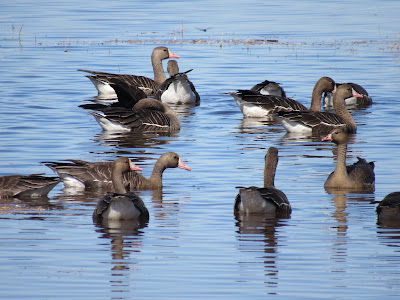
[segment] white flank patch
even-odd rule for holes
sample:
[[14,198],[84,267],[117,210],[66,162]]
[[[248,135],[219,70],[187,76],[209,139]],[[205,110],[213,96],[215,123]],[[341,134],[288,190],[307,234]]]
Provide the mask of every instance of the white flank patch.
[[183,83],[180,81],[176,82],[171,83],[168,88],[161,96],[161,101],[165,103],[182,104],[188,104],[195,103],[196,99],[196,96],[191,89],[191,88],[188,82]]
[[311,134],[312,132],[312,128],[301,123],[293,121],[288,120],[283,118],[279,118],[280,121],[287,131],[288,132],[292,133],[296,133]]

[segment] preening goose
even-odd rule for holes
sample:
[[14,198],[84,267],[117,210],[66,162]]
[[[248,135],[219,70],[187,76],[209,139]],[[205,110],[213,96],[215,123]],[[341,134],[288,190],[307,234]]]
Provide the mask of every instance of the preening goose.
[[[53,170],[60,178],[63,182],[66,188],[85,189],[96,189],[101,188],[107,190],[112,191],[112,162],[90,162],[79,160],[68,160],[64,162],[45,162],[44,164]],[[171,152],[167,152],[162,154],[155,164],[151,177],[147,179],[142,174],[135,172],[143,169],[133,164],[130,171],[123,173],[123,185],[127,191],[142,190],[148,190],[161,189],[163,172],[168,168],[179,168],[190,171],[191,169],[185,164],[177,153]]]
[[286,97],[286,94],[284,90],[280,85],[279,83],[267,80],[264,81],[259,83],[253,86],[250,90],[253,91],[257,92],[263,95],[270,95],[282,97]]
[[334,94],[334,103],[335,113],[312,111],[301,111],[283,112],[285,111],[278,112],[278,118],[288,132],[294,133],[313,134],[327,134],[336,128],[344,128],[349,133],[355,133],[357,128],[356,123],[344,104],[344,99],[352,96],[361,97],[358,93],[354,91],[350,85],[343,85],[339,86]]
[[154,95],[157,91],[158,88],[166,79],[162,63],[162,60],[170,58],[179,58],[179,56],[173,53],[166,47],[155,47],[152,53],[151,59],[154,75],[154,80],[144,76],[117,74],[87,70],[80,69],[78,70],[92,74],[87,76],[95,86],[98,91],[99,97],[106,98],[115,98],[116,96],[113,88],[110,86],[109,81],[112,78],[117,78],[125,82],[129,85],[133,85],[138,87],[144,91],[147,96]]
[[93,213],[93,220],[96,222],[103,220],[136,220],[149,221],[149,213],[142,199],[133,192],[127,192],[123,184],[123,174],[132,170],[132,163],[127,157],[120,157],[115,160],[112,165],[112,181],[115,192],[106,195],[100,199]]
[[378,225],[400,227],[400,192],[393,192],[387,195],[386,195],[384,199],[379,203],[376,209],[378,216]]
[[[281,111],[283,112],[296,111],[307,111],[308,109],[302,104],[297,101],[290,98],[271,95],[261,95],[257,92],[246,90],[239,90],[238,93],[230,92],[229,93],[235,100],[245,117],[264,117],[276,114]],[[313,89],[310,110],[313,111],[321,111],[321,98],[323,93],[327,91],[333,91],[335,86],[334,80],[328,77],[321,77],[316,83]]]
[[[359,94],[363,96],[361,97],[350,97],[345,99],[345,105],[348,105],[360,107],[366,107],[372,104],[372,98],[369,96],[367,91],[360,85],[353,83],[346,83],[348,84]],[[326,92],[323,97],[324,107],[333,107],[333,94],[330,92]],[[336,87],[340,86],[343,83],[336,83]]]
[[155,98],[160,100],[165,103],[176,104],[194,104],[198,105],[200,102],[200,97],[195,88],[193,84],[189,79],[187,75],[191,70],[185,71],[187,72],[180,73],[176,61],[170,60],[168,66],[168,71],[171,77],[167,79],[160,86],[155,96]]
[[61,181],[56,177],[48,177],[41,174],[33,174],[29,175],[14,175],[4,176],[0,177],[0,198],[12,197],[21,198],[35,198],[46,197],[49,192]]
[[253,186],[246,188],[240,188],[239,193],[236,197],[235,201],[234,210],[235,214],[241,213],[246,214],[270,214],[282,217],[288,217],[291,213],[291,206],[285,194],[280,190],[275,188],[274,183],[275,173],[278,161],[278,149],[274,147],[270,147],[265,157],[264,180],[264,187],[260,188]]
[[356,191],[368,192],[374,190],[375,182],[374,165],[373,161],[368,163],[365,159],[359,158],[357,162],[346,167],[346,157],[348,138],[347,132],[342,128],[334,129],[334,130],[322,139],[322,141],[333,141],[337,146],[338,151],[337,154],[337,160],[335,169],[328,177],[324,185],[325,190],[326,189]]

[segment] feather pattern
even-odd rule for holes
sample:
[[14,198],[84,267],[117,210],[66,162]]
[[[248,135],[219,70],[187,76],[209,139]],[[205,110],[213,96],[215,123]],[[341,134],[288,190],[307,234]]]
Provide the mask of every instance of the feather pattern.
[[110,81],[117,79],[125,84],[135,86],[142,90],[147,96],[154,96],[160,84],[166,80],[166,78],[162,64],[162,60],[170,58],[180,58],[173,53],[166,47],[157,47],[153,49],[151,57],[154,75],[154,80],[144,76],[111,73],[94,71],[90,70],[80,69],[77,70],[91,74],[87,76],[95,86],[98,91],[100,97],[115,97],[114,88],[110,85]]
[[278,114],[279,119],[288,132],[299,132],[315,134],[327,134],[337,128],[344,128],[349,133],[355,133],[357,128],[354,120],[344,104],[344,99],[353,95],[354,96],[359,97],[360,95],[355,92],[349,85],[341,85],[335,93],[335,98],[334,102],[335,106],[335,113],[321,112],[316,111],[280,112]]
[[[112,162],[90,162],[79,160],[67,160],[63,162],[44,162],[44,164],[53,170],[61,179],[67,187],[76,187],[90,189],[97,189],[101,188],[109,191],[113,191],[112,176]],[[151,177],[148,179],[136,171],[142,169],[134,165],[133,166],[135,170],[131,170],[122,174],[122,178],[124,187],[127,191],[140,190],[149,190],[162,188],[162,175],[165,169],[170,168],[176,168],[176,167],[190,171],[190,168],[185,165],[178,154],[174,152],[167,152],[162,154],[155,164]],[[72,178],[78,183],[72,182]]]
[[[301,111],[307,111],[308,109],[304,105],[293,99],[286,97],[282,97],[274,95],[261,95],[258,91],[250,90],[238,90],[238,93],[230,92],[229,93],[235,100],[245,117],[262,117],[274,115],[280,112]],[[312,94],[310,110],[315,111],[321,111],[321,99],[323,92],[334,90],[334,81],[328,77],[322,77],[317,82],[314,87]]]
[[59,179],[56,177],[48,177],[41,174],[33,174],[29,175],[14,175],[4,176],[0,177],[0,198],[5,197],[30,198],[47,196],[48,193],[59,183]]

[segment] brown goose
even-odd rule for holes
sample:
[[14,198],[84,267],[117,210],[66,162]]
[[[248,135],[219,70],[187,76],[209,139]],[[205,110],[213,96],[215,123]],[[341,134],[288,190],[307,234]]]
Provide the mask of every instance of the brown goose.
[[327,134],[336,128],[344,128],[349,133],[355,133],[357,128],[356,123],[347,109],[344,103],[344,99],[352,96],[361,97],[361,95],[354,91],[350,85],[344,84],[339,86],[334,94],[334,103],[335,113],[312,111],[308,111],[278,112],[278,117],[281,122],[287,131],[292,133],[315,134]]
[[379,203],[376,209],[378,216],[378,224],[385,226],[391,226],[400,227],[400,192],[393,192],[387,195],[386,195],[384,199]]
[[349,190],[352,191],[373,191],[375,185],[374,162],[367,162],[365,159],[359,158],[357,162],[352,165],[346,167],[346,156],[348,139],[348,135],[343,128],[339,128],[332,131],[332,132],[322,139],[322,141],[332,141],[336,144],[338,149],[336,167],[334,171],[329,175],[324,185],[325,189]]
[[167,71],[170,77],[172,77],[172,76],[177,74],[178,72],[179,74],[179,68],[178,64],[176,60],[169,60],[167,64]]
[[149,213],[142,199],[133,192],[127,192],[123,183],[123,174],[132,170],[132,164],[128,157],[119,157],[112,164],[112,181],[115,192],[106,195],[100,199],[93,213],[93,220],[96,222],[103,220],[127,220],[140,219],[144,221],[149,221]]
[[274,183],[275,173],[278,162],[278,149],[274,147],[270,147],[265,157],[264,180],[264,188],[258,188],[254,186],[246,188],[240,188],[239,193],[236,197],[235,201],[234,210],[235,214],[239,213],[248,214],[273,214],[277,216],[286,217],[290,216],[291,210],[291,206],[286,196],[282,191],[275,188]]
[[[350,85],[351,85],[354,90],[359,94],[363,96],[361,97],[354,97],[346,98],[345,100],[345,104],[348,105],[360,107],[366,107],[372,104],[372,99],[369,95],[365,88],[362,87],[362,86],[355,83],[346,83]],[[323,97],[324,107],[333,107],[333,94],[330,92],[326,92]],[[336,83],[336,87],[340,86],[343,83]]]
[[130,109],[122,107],[113,107],[97,108],[100,112],[91,111],[90,114],[92,114],[103,130],[114,131],[137,131],[166,132],[172,132],[180,129],[180,121],[174,110],[166,104],[158,100],[151,98],[145,98],[140,100]]
[[0,198],[8,197],[25,198],[35,198],[46,197],[49,192],[60,182],[58,177],[50,177],[42,176],[42,174],[32,174],[30,175],[14,175],[4,176],[0,177]]
[[156,47],[153,51],[151,57],[154,75],[154,80],[144,76],[117,74],[80,69],[78,70],[92,74],[87,76],[95,86],[98,91],[99,97],[106,98],[115,98],[114,89],[109,85],[109,80],[113,78],[117,78],[125,82],[129,85],[135,85],[144,91],[147,96],[154,95],[159,87],[166,79],[162,63],[162,60],[170,58],[179,58],[179,56],[173,53],[166,47]]
[[[53,170],[61,179],[67,188],[82,189],[95,189],[102,188],[108,190],[112,190],[112,183],[111,179],[112,171],[112,162],[88,162],[80,160],[68,160],[65,162],[45,162],[44,164]],[[151,177],[147,179],[139,173],[135,172],[142,169],[132,164],[132,170],[123,174],[123,182],[125,189],[129,191],[138,190],[150,190],[162,188],[162,176],[165,169],[170,168],[179,168],[190,171],[191,169],[185,165],[178,154],[173,152],[167,152],[162,154],[155,164]]]
[[[245,90],[239,90],[238,93],[230,92],[229,93],[235,100],[245,117],[263,117],[275,114],[281,111],[285,112],[294,111],[307,111],[308,109],[302,104],[297,101],[290,98],[271,95],[261,95],[257,92]],[[310,110],[313,111],[321,111],[321,98],[323,93],[329,91],[333,91],[335,86],[334,81],[328,77],[322,77],[315,84],[312,94]]]

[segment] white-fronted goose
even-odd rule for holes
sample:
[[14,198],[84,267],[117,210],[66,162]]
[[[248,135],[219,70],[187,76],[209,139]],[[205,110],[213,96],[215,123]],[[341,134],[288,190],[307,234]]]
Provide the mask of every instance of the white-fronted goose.
[[147,96],[154,95],[157,91],[158,88],[166,79],[162,63],[162,60],[170,58],[179,58],[179,56],[173,53],[166,47],[155,47],[152,53],[151,59],[154,75],[154,80],[144,76],[129,75],[123,74],[117,74],[80,69],[78,70],[92,74],[87,76],[95,86],[98,91],[99,97],[106,98],[115,98],[116,96],[114,90],[109,83],[109,79],[116,78],[125,82],[130,85],[135,85],[144,91]]
[[358,93],[354,91],[350,85],[343,84],[345,85],[340,85],[334,94],[334,103],[335,113],[312,111],[308,111],[278,112],[279,119],[287,131],[292,133],[315,134],[327,134],[336,128],[344,128],[349,133],[355,133],[357,128],[356,123],[344,104],[344,99],[352,96],[361,97]]
[[257,92],[263,95],[270,95],[282,97],[286,97],[286,94],[284,90],[280,85],[279,83],[267,80],[264,81],[259,83],[253,86],[250,90]]
[[29,175],[14,175],[4,176],[0,177],[0,198],[8,197],[25,198],[35,198],[46,197],[49,192],[60,182],[59,179],[60,178],[43,176],[42,174],[33,174]]
[[[112,182],[111,178],[112,170],[112,162],[90,162],[79,160],[68,160],[64,162],[45,162],[44,164],[53,170],[60,178],[63,182],[66,188],[85,189],[96,189],[101,188],[112,191]],[[140,190],[152,190],[162,188],[162,178],[164,170],[168,168],[179,168],[190,171],[191,169],[185,164],[177,153],[171,152],[167,152],[162,154],[155,164],[151,177],[147,179],[142,174],[135,172],[143,169],[133,164],[130,171],[123,174],[123,185],[127,191]]]
[[373,161],[368,163],[365,159],[359,158],[357,162],[349,166],[346,166],[346,157],[348,138],[347,132],[342,128],[334,129],[334,130],[322,139],[322,141],[331,141],[336,144],[338,149],[337,156],[336,168],[328,177],[324,185],[325,189],[331,189],[355,191],[373,191],[375,183],[374,165]]
[[133,192],[127,192],[123,183],[123,174],[132,170],[132,164],[129,158],[121,157],[115,160],[112,165],[112,181],[115,192],[106,195],[100,199],[93,213],[93,220],[96,222],[103,220],[132,220],[140,219],[145,221],[149,219],[149,213],[142,199]]
[[378,225],[400,227],[400,192],[393,192],[387,195],[386,195],[384,199],[380,201],[376,209],[378,216]]
[[[302,104],[297,101],[290,98],[271,95],[261,95],[253,91],[243,90],[239,90],[238,93],[230,92],[229,93],[235,100],[245,117],[264,117],[273,115],[279,112],[302,111],[307,111],[308,109]],[[334,81],[328,77],[321,77],[316,83],[313,89],[310,110],[313,111],[321,111],[321,98],[323,93],[327,91],[333,91],[335,86]]]
[[89,112],[94,116],[96,120],[103,129],[103,130],[116,131],[130,131],[128,130],[139,131],[166,132],[172,132],[180,129],[180,121],[174,110],[164,103],[153,98],[145,98],[140,100],[134,105],[132,109],[128,109],[123,107],[115,107],[97,108],[102,113],[93,111]]
[[[369,96],[367,91],[360,85],[353,83],[346,83],[348,84],[359,94],[363,96],[361,97],[350,97],[345,99],[345,105],[355,106],[360,107],[366,107],[372,104],[372,98]],[[330,92],[326,92],[323,97],[324,107],[333,107],[333,94]],[[336,83],[336,87],[340,86],[343,83]]]
[[252,214],[270,214],[283,217],[287,217],[290,216],[291,210],[291,206],[286,196],[282,191],[275,188],[274,183],[275,173],[278,162],[278,149],[274,147],[270,147],[265,157],[264,180],[264,188],[258,188],[254,186],[246,188],[240,188],[239,193],[236,197],[235,201],[234,210],[235,213]]

